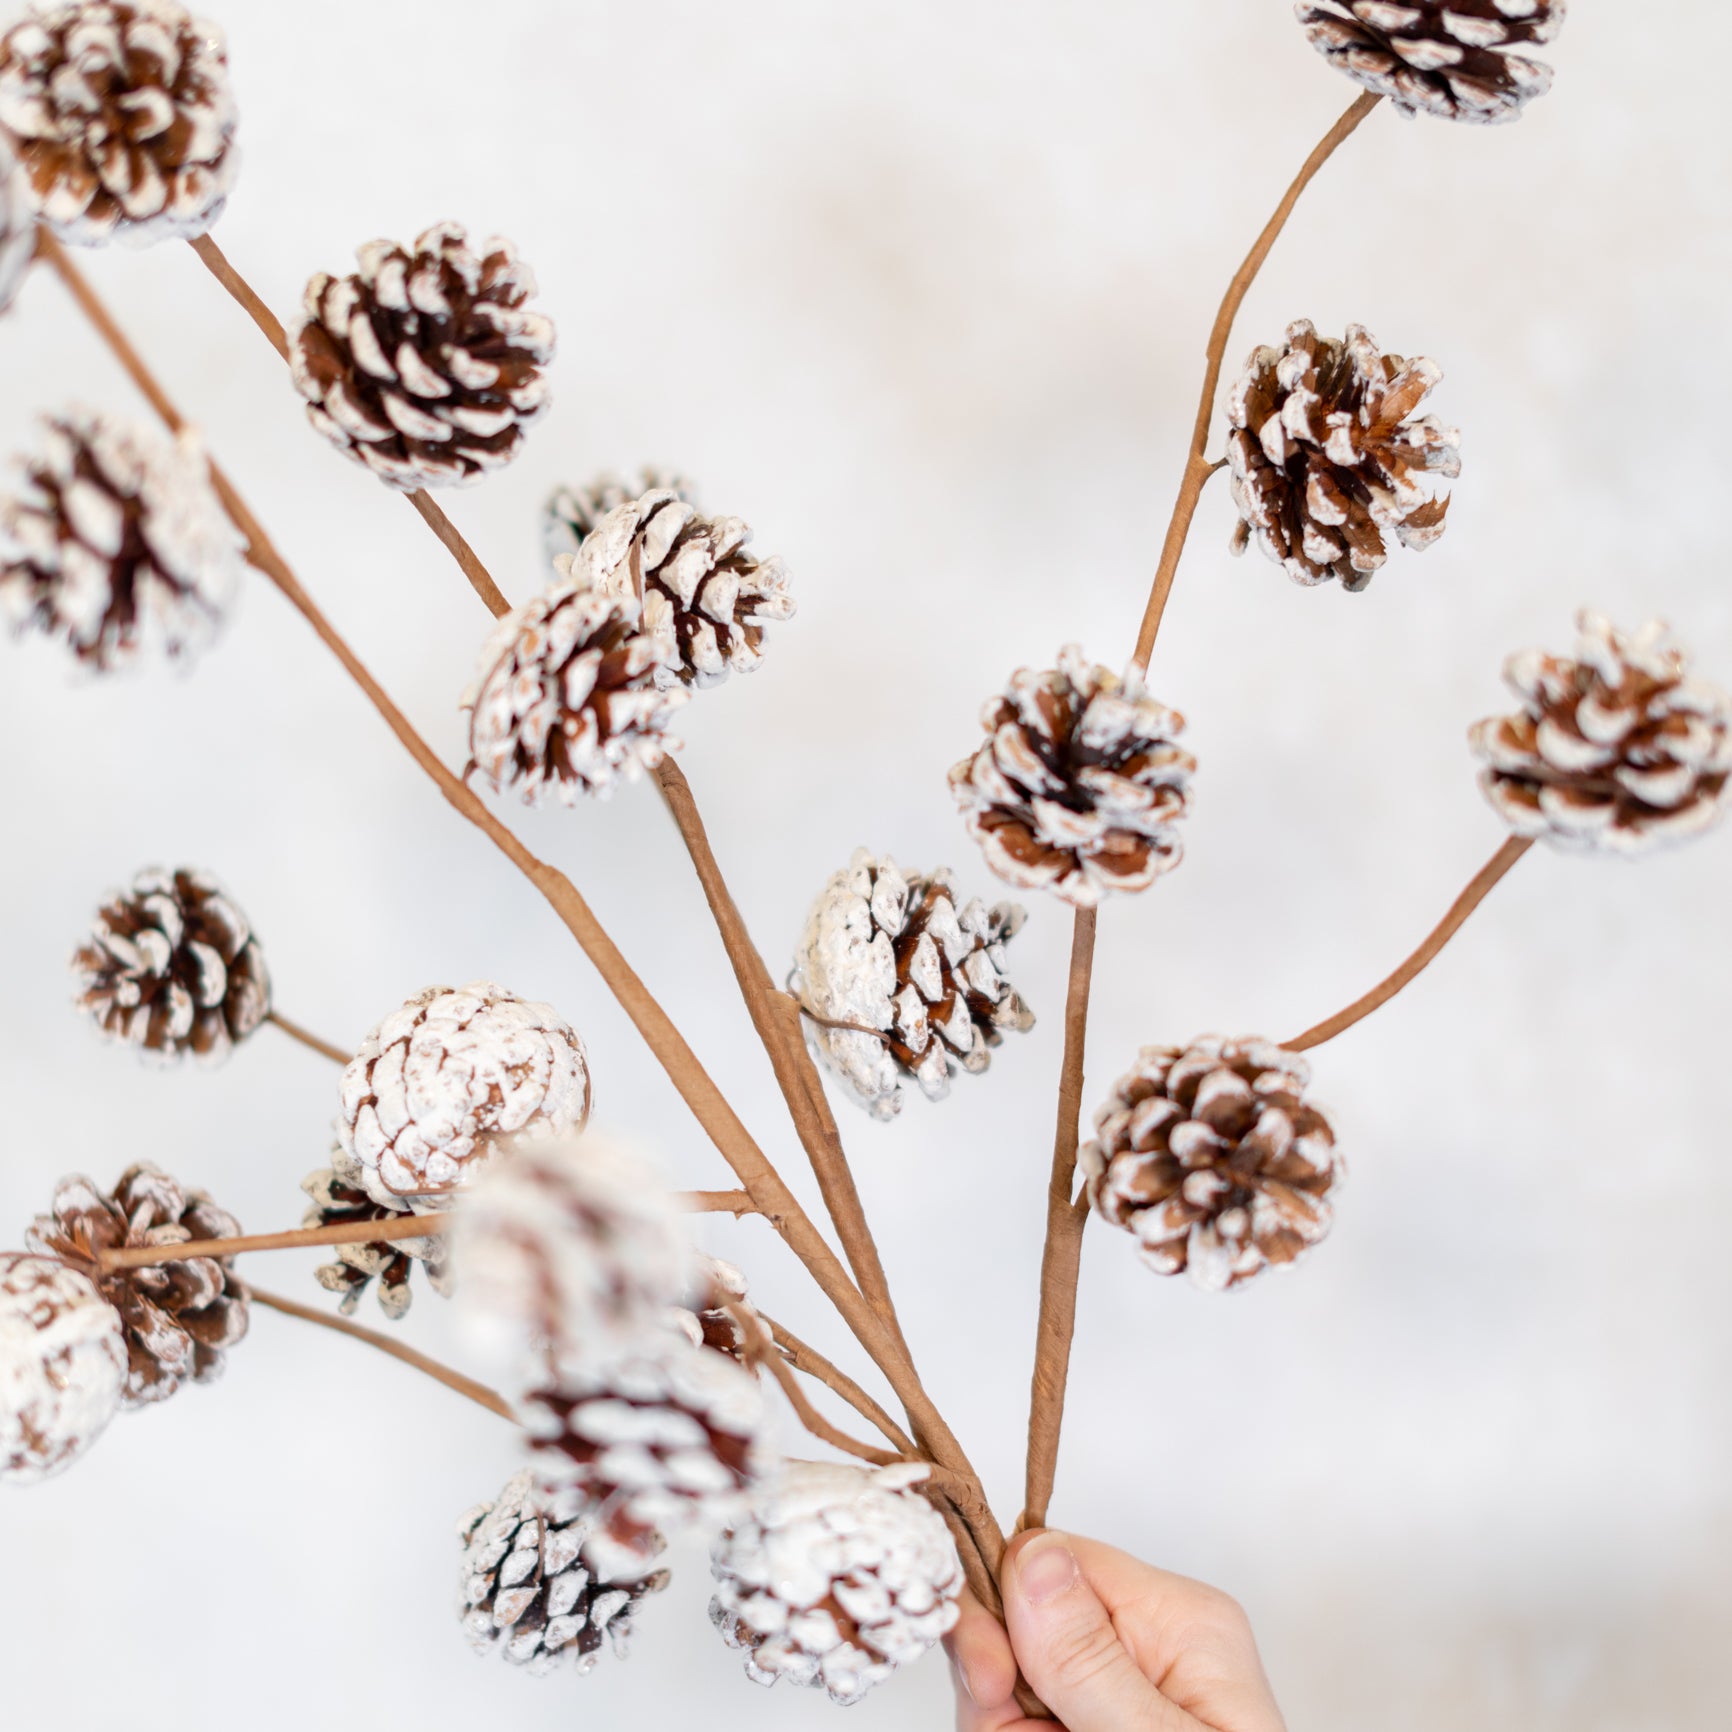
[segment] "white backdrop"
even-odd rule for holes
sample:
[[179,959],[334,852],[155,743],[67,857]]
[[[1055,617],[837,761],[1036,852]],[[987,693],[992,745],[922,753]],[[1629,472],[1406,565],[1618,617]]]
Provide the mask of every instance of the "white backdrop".
[[[453,217],[519,242],[560,325],[556,410],[512,471],[450,507],[514,598],[540,583],[537,509],[553,482],[647,459],[677,464],[791,563],[801,605],[763,667],[690,708],[683,757],[746,915],[773,959],[789,953],[809,897],[858,842],[992,890],[942,779],[1008,671],[1074,640],[1116,662],[1134,634],[1191,420],[1204,334],[1226,279],[1302,157],[1354,93],[1306,47],[1284,0],[881,0],[868,7],[705,0],[227,0],[247,163],[220,240],[279,310],[362,241]],[[1687,1732],[1725,1725],[1718,1658],[1732,1605],[1725,1035],[1732,928],[1725,835],[1633,869],[1535,853],[1415,989],[1316,1058],[1354,1172],[1333,1239],[1296,1275],[1223,1300],[1148,1275],[1118,1236],[1091,1229],[1056,1519],[1227,1587],[1248,1604],[1295,1732]],[[1724,329],[1732,213],[1723,82],[1732,18],[1712,0],[1672,0],[1663,32],[1625,7],[1580,5],[1555,50],[1558,86],[1518,127],[1483,132],[1377,114],[1326,172],[1245,308],[1230,363],[1301,315],[1439,359],[1467,461],[1447,537],[1352,595],[1295,589],[1257,555],[1231,563],[1226,488],[1207,495],[1152,672],[1203,762],[1184,869],[1106,914],[1088,1062],[1091,1105],[1141,1043],[1217,1029],[1290,1035],[1358,994],[1412,946],[1500,839],[1462,743],[1513,648],[1568,644],[1577,606],[1671,617],[1710,673],[1732,682],[1724,511]],[[65,958],[102,889],[149,861],[205,864],[227,879],[265,939],[283,1010],[345,1044],[423,984],[490,976],[559,1005],[591,1043],[602,1120],[655,1148],[678,1183],[722,1185],[726,1171],[547,908],[431,791],[296,617],[259,581],[196,676],[77,685],[43,644],[0,645],[2,1239],[16,1239],[61,1172],[152,1159],[213,1190],[254,1230],[294,1224],[336,1103],[332,1068],[268,1030],[217,1074],[154,1074],[99,1043],[66,1007]],[[452,1619],[456,1518],[513,1470],[506,1428],[410,1373],[298,1323],[262,1314],[222,1384],[122,1421],[73,1474],[0,1501],[0,1642],[9,1726],[408,1724],[807,1726],[832,1713],[821,1698],[752,1689],[705,1624],[701,1559],[647,1612],[633,1663],[537,1684],[470,1657]],[[938,1108],[917,1100],[887,1129],[838,1104],[922,1366],[1009,1517],[1015,1510],[1069,918],[1043,901],[1010,954],[1041,1024]],[[455,702],[486,624],[469,589],[409,510],[310,433],[274,356],[183,247],[89,259],[88,266],[318,595],[449,759],[462,751]],[[798,1158],[682,853],[652,790],[521,820],[525,835],[574,877],[778,1160]],[[19,448],[33,412],[70,400],[139,405],[43,275],[0,328],[0,435]],[[760,1227],[725,1223],[705,1236],[748,1267],[766,1306],[844,1354],[804,1275]],[[943,1724],[948,1678],[934,1660],[858,1710],[859,1727]],[[315,1298],[309,1255],[253,1272]],[[425,1296],[404,1333],[456,1353]]]

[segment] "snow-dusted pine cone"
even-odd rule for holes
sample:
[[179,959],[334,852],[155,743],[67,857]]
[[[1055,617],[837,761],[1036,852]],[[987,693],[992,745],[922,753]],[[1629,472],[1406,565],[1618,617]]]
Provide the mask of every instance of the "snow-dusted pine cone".
[[779,1678],[823,1689],[839,1704],[852,1703],[940,1641],[957,1622],[963,1574],[954,1542],[942,1518],[913,1487],[927,1474],[923,1464],[904,1464],[876,1470],[837,1464],[793,1463],[779,1486],[714,1546],[711,1564],[718,1588],[709,1612],[728,1645],[745,1651],[747,1676],[769,1686]]
[[694,1345],[709,1348],[743,1364],[749,1355],[750,1345],[744,1338],[740,1324],[727,1307],[735,1306],[763,1327],[748,1299],[748,1286],[744,1274],[734,1265],[697,1250],[694,1255],[692,1288],[683,1304],[675,1308],[669,1322]]
[[1554,71],[1520,50],[1553,40],[1565,20],[1566,0],[1297,0],[1295,11],[1313,46],[1335,67],[1366,88],[1388,97],[1399,111],[1479,124],[1514,121],[1528,102],[1550,90]]
[[953,1071],[984,1072],[1005,1030],[1025,1031],[1033,1026],[1033,1014],[1004,978],[1004,944],[1024,924],[1025,910],[1008,902],[989,908],[976,898],[959,906],[952,875],[943,868],[926,875],[904,875],[888,855],[880,859],[859,848],[847,869],[834,874],[808,915],[788,988],[808,1012],[807,1035],[818,1057],[874,1116],[886,1120],[901,1110],[903,1077],[913,1077],[929,1100],[946,1096]]
[[1321,1110],[1304,1098],[1311,1076],[1305,1059],[1264,1040],[1205,1036],[1185,1047],[1149,1046],[1096,1114],[1094,1139],[1079,1152],[1090,1200],[1100,1217],[1136,1236],[1143,1260],[1159,1274],[1189,1271],[1194,1284],[1211,1291],[1237,1286],[1272,1266],[1285,1267],[1326,1236],[1334,1217],[1329,1195],[1345,1181],[1345,1164],[1335,1152],[1333,1129]]
[[27,200],[25,177],[0,133],[0,314],[5,313],[12,303],[32,261],[35,247],[35,219]]
[[47,419],[41,453],[18,462],[22,485],[0,497],[0,612],[20,632],[31,628],[64,641],[84,666],[102,673],[151,657],[189,663],[217,632],[245,567],[244,543],[211,484],[208,460],[190,433],[171,440],[144,426],[77,410]]
[[188,14],[175,0],[77,0],[39,8],[0,39],[0,129],[12,134],[42,218],[62,240],[94,246],[115,239],[137,244],[201,236],[216,223],[238,169],[233,143],[236,118],[223,38],[216,26]]
[[621,1659],[626,1655],[635,1612],[643,1598],[666,1587],[669,1573],[659,1570],[622,1582],[609,1581],[598,1573],[593,1558],[594,1522],[573,1497],[547,1494],[526,1470],[513,1478],[494,1501],[469,1512],[458,1527],[463,1546],[458,1605],[463,1627],[477,1653],[494,1653],[538,1676],[568,1665],[581,1674],[592,1670],[606,1645]]
[[[188,1381],[211,1382],[223,1372],[225,1352],[248,1333],[248,1294],[234,1272],[233,1259],[192,1254],[196,1241],[239,1236],[239,1223],[202,1192],[189,1190],[149,1163],[129,1167],[111,1193],[104,1193],[83,1175],[65,1178],[56,1189],[49,1214],[37,1217],[26,1235],[31,1251],[61,1258],[89,1277],[123,1320],[129,1362],[122,1405],[132,1409],[169,1398]],[[105,1272],[96,1265],[97,1254],[106,1250],[188,1244],[186,1259]]]
[[33,1484],[64,1471],[96,1441],[117,1411],[127,1377],[127,1347],[119,1314],[87,1277],[52,1257],[0,1252],[0,1484]]
[[1505,664],[1505,680],[1522,704],[1517,713],[1479,721],[1470,732],[1471,747],[1483,763],[1480,786],[1516,836],[1544,839],[1559,848],[1634,856],[1700,835],[1726,813],[1732,769],[1732,695],[1688,675],[1688,658],[1659,620],[1626,634],[1595,612],[1578,615],[1579,642],[1573,659],[1532,651],[1516,654]]
[[551,407],[545,369],[555,354],[552,320],[525,305],[536,292],[535,276],[508,242],[494,237],[477,254],[460,224],[442,223],[428,229],[408,248],[380,239],[358,249],[359,272],[335,278],[321,272],[306,285],[301,322],[290,337],[290,367],[314,427],[335,445],[399,490],[473,483],[517,456],[526,429]]
[[1068,645],[1052,671],[1019,670],[982,712],[987,742],[949,772],[951,790],[992,871],[1018,889],[1047,889],[1077,907],[1095,907],[1109,891],[1141,891],[1181,861],[1182,842],[1176,825],[1188,812],[1190,782],[1197,761],[1177,743],[1184,717],[1151,699],[1135,671],[1121,679]]
[[1283,348],[1258,347],[1230,395],[1228,452],[1233,500],[1239,514],[1232,549],[1241,554],[1253,539],[1297,583],[1310,586],[1336,579],[1349,591],[1362,591],[1387,559],[1386,531],[1408,548],[1424,549],[1443,534],[1449,501],[1427,484],[1429,476],[1459,476],[1459,432],[1416,410],[1443,376],[1435,362],[1381,354],[1374,338],[1361,326],[1349,325],[1345,341],[1320,338],[1308,320],[1289,326]]
[[548,1005],[522,999],[494,983],[481,981],[457,989],[430,986],[374,1027],[343,1074],[337,1135],[340,1151],[356,1162],[366,1192],[388,1208],[412,1198],[446,1196],[468,1184],[500,1140],[555,1134],[583,1127],[590,1109],[591,1087],[586,1051],[576,1031]]
[[[354,1314],[367,1287],[377,1279],[379,1305],[390,1320],[400,1320],[409,1310],[413,1297],[411,1274],[420,1263],[434,1291],[443,1295],[451,1291],[443,1233],[423,1237],[373,1240],[330,1247],[335,1260],[318,1268],[316,1278],[322,1287],[340,1296],[339,1311],[347,1317]],[[313,1228],[401,1220],[408,1210],[405,1204],[385,1205],[374,1200],[363,1187],[360,1165],[338,1147],[333,1150],[331,1165],[308,1176],[301,1185],[314,1205],[304,1213],[302,1227]]]
[[784,564],[778,557],[760,561],[745,549],[752,531],[737,517],[705,518],[678,492],[663,487],[610,511],[582,544],[570,567],[573,580],[586,580],[605,594],[641,600],[644,628],[664,646],[665,658],[655,675],[658,684],[706,687],[721,683],[733,672],[752,672],[761,661],[765,625],[790,619],[796,609]]
[[574,555],[607,514],[652,492],[668,492],[686,503],[696,505],[695,485],[675,472],[646,465],[634,476],[623,479],[608,471],[596,477],[585,487],[559,487],[545,503],[543,518],[544,545],[550,564],[567,555]]
[[271,986],[263,954],[243,912],[213,876],[198,870],[149,868],[137,874],[127,890],[111,892],[98,912],[91,934],[72,957],[78,1003],[107,1037],[133,1045],[146,1060],[170,1064],[190,1056],[208,1062],[220,1061],[266,1019],[271,1007]]

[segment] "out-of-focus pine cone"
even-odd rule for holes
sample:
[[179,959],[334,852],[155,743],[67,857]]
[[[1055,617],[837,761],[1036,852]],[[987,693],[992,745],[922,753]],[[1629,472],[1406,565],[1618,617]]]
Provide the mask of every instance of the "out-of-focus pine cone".
[[65,1470],[94,1443],[117,1411],[127,1378],[127,1347],[119,1314],[86,1276],[52,1257],[0,1252],[0,1484],[35,1484]]
[[694,1347],[707,1347],[743,1364],[750,1356],[750,1346],[729,1306],[736,1307],[766,1329],[747,1299],[748,1285],[745,1276],[737,1267],[701,1251],[693,1251],[691,1286],[682,1304],[673,1308],[668,1319],[671,1328],[683,1335]]
[[1527,103],[1550,90],[1554,70],[1519,50],[1553,40],[1565,20],[1566,0],[1297,0],[1295,12],[1313,46],[1336,68],[1366,88],[1389,98],[1397,109],[1410,116],[1421,113],[1472,124],[1515,121]]
[[874,1470],[839,1464],[792,1463],[782,1483],[714,1546],[711,1567],[718,1588],[709,1613],[729,1646],[745,1651],[747,1676],[769,1686],[782,1676],[797,1684],[824,1688],[838,1704],[852,1703],[940,1641],[956,1625],[963,1575],[954,1542],[942,1518],[913,1487],[928,1473],[919,1463]]
[[232,140],[237,120],[222,34],[214,25],[190,15],[173,0],[78,0],[39,9],[0,38],[0,129],[11,133],[43,221],[63,240],[95,246],[116,239],[135,244],[201,236],[221,214],[238,166]]
[[1505,680],[1523,706],[1514,714],[1482,720],[1470,732],[1471,747],[1483,763],[1479,784],[1516,836],[1546,840],[1559,848],[1634,856],[1700,835],[1726,814],[1732,770],[1732,695],[1688,675],[1688,658],[1659,620],[1626,634],[1595,612],[1578,615],[1579,643],[1573,659],[1531,651],[1514,656],[1505,664]]
[[675,472],[646,465],[634,476],[623,480],[610,472],[600,474],[585,487],[559,487],[544,506],[543,527],[544,543],[550,564],[564,556],[577,554],[583,543],[608,514],[652,492],[670,493],[683,502],[696,505],[695,485]]
[[[239,1223],[201,1191],[190,1191],[151,1164],[129,1167],[110,1194],[100,1191],[87,1177],[71,1176],[57,1186],[49,1214],[37,1217],[26,1237],[31,1251],[61,1258],[88,1276],[119,1314],[125,1328],[128,1369],[122,1405],[130,1409],[167,1399],[189,1381],[208,1383],[222,1374],[226,1351],[244,1337],[248,1328],[248,1294],[234,1272],[233,1259],[196,1255],[196,1241],[238,1237]],[[133,1269],[101,1270],[96,1259],[102,1251],[186,1244],[187,1258]]]
[[33,259],[35,247],[35,219],[27,201],[24,176],[2,134],[0,134],[0,315],[10,308]]
[[1148,1046],[1096,1115],[1095,1136],[1079,1153],[1090,1201],[1100,1217],[1136,1236],[1144,1263],[1162,1275],[1188,1271],[1195,1285],[1213,1292],[1242,1284],[1269,1267],[1286,1267],[1326,1235],[1334,1219],[1330,1196],[1346,1179],[1330,1122],[1304,1095],[1311,1077],[1306,1060],[1267,1041],[1206,1036],[1185,1047]]
[[669,1573],[661,1569],[622,1582],[610,1581],[596,1570],[593,1554],[595,1523],[573,1497],[547,1493],[527,1470],[515,1476],[493,1502],[479,1506],[463,1518],[458,1531],[463,1544],[459,1604],[463,1627],[477,1653],[494,1653],[538,1676],[566,1666],[582,1675],[594,1668],[605,1646],[624,1659],[640,1601],[666,1587]]
[[745,549],[752,531],[737,517],[705,518],[678,492],[663,488],[611,510],[583,542],[571,566],[571,575],[610,595],[641,601],[644,628],[664,646],[665,655],[655,674],[658,685],[714,686],[734,672],[751,672],[760,664],[765,625],[790,619],[796,610],[785,567],[779,557],[760,561]]
[[1067,645],[1053,671],[1019,670],[982,712],[986,743],[950,771],[950,786],[969,830],[996,874],[1017,889],[1047,889],[1075,907],[1095,907],[1109,891],[1142,891],[1183,858],[1177,822],[1187,815],[1195,758],[1176,743],[1185,718],[1151,699],[1134,671],[1123,680]]
[[337,1136],[340,1153],[356,1162],[366,1192],[388,1208],[414,1198],[440,1198],[466,1186],[500,1141],[553,1135],[582,1128],[590,1114],[591,1086],[586,1050],[576,1031],[548,1005],[522,999],[496,984],[480,980],[461,988],[429,987],[388,1016],[369,1033],[342,1076]]
[[243,539],[221,505],[199,442],[189,433],[172,440],[104,415],[73,411],[47,420],[41,453],[18,462],[22,485],[0,497],[0,611],[20,633],[29,628],[65,642],[82,665],[96,672],[110,671],[152,656],[189,664],[216,634],[245,567]]
[[1345,341],[1319,338],[1309,320],[1289,326],[1283,348],[1258,347],[1228,400],[1231,490],[1239,516],[1232,547],[1241,554],[1253,539],[1297,583],[1310,586],[1336,579],[1349,591],[1362,591],[1387,559],[1386,531],[1408,548],[1425,549],[1443,533],[1449,501],[1427,485],[1428,476],[1459,476],[1459,431],[1415,412],[1443,376],[1435,362],[1381,354],[1374,338],[1361,326],[1349,325]]
[[80,1005],[107,1037],[130,1044],[147,1060],[171,1064],[190,1056],[206,1062],[221,1061],[268,1017],[272,989],[263,954],[243,912],[213,876],[198,870],[149,868],[137,874],[127,890],[111,892],[99,911],[90,936],[71,959]]
[[930,1100],[947,1096],[953,1071],[984,1072],[1005,1030],[1025,1031],[1033,1026],[1033,1014],[1004,978],[1004,943],[1022,927],[1026,912],[1012,903],[988,907],[976,898],[959,906],[951,873],[941,868],[928,875],[904,875],[892,860],[859,848],[847,868],[833,876],[809,913],[788,987],[808,1011],[807,1035],[820,1059],[875,1117],[888,1120],[902,1107],[902,1077],[912,1077]]
[[[446,1296],[452,1289],[447,1269],[445,1236],[441,1233],[416,1238],[367,1241],[330,1247],[335,1260],[315,1271],[320,1285],[339,1296],[339,1312],[352,1317],[367,1286],[377,1279],[379,1305],[389,1319],[397,1321],[409,1311],[413,1297],[411,1276],[416,1264],[421,1264],[434,1291]],[[313,1203],[302,1219],[306,1229],[403,1219],[407,1204],[383,1205],[371,1197],[363,1187],[361,1167],[339,1147],[333,1150],[331,1165],[310,1175],[301,1185]]]
[[552,320],[525,305],[536,292],[535,275],[506,240],[490,239],[477,254],[458,223],[441,223],[422,233],[409,249],[380,239],[358,249],[359,272],[336,278],[320,273],[306,286],[302,320],[289,339],[291,371],[314,427],[335,445],[399,490],[473,483],[517,456],[526,430],[551,404],[545,370],[556,348]]

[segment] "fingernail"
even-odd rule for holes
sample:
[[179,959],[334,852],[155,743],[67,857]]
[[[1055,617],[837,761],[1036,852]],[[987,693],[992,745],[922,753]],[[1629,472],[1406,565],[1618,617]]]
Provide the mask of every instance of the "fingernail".
[[966,1668],[959,1659],[953,1659],[953,1669],[958,1687],[971,1704],[977,1704],[977,1698]]
[[1078,1573],[1077,1561],[1062,1539],[1056,1536],[1033,1541],[1017,1555],[1016,1577],[1019,1590],[1030,1605],[1040,1606],[1066,1593],[1075,1583]]

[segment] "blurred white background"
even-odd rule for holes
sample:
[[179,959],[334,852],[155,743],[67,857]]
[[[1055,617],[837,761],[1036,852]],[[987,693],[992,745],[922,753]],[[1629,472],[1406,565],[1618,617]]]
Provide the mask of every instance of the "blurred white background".
[[[1355,93],[1308,49],[1285,0],[886,0],[853,9],[798,0],[226,0],[247,162],[219,240],[279,311],[362,241],[453,217],[520,243],[560,329],[556,408],[510,473],[447,504],[515,599],[542,583],[537,510],[553,483],[648,459],[678,465],[791,563],[801,607],[761,669],[691,706],[683,761],[759,943],[783,959],[821,882],[861,842],[994,891],[943,784],[989,692],[1069,639],[1118,662],[1133,638],[1190,427],[1204,336],[1224,283],[1306,152]],[[1295,1732],[1690,1732],[1726,1726],[1721,1660],[1732,1612],[1732,1280],[1725,1257],[1730,836],[1631,868],[1535,853],[1410,993],[1316,1057],[1353,1171],[1334,1236],[1296,1275],[1219,1299],[1145,1273],[1126,1239],[1091,1228],[1056,1520],[1223,1585],[1248,1604]],[[1140,1044],[1218,1029],[1289,1036],[1367,988],[1418,940],[1501,837],[1475,787],[1463,730],[1499,704],[1507,651],[1569,644],[1577,606],[1671,618],[1710,675],[1732,682],[1724,503],[1725,304],[1732,254],[1724,6],[1671,0],[1663,29],[1624,6],[1579,7],[1556,47],[1557,89],[1514,128],[1480,131],[1378,113],[1323,175],[1244,310],[1229,365],[1300,315],[1439,359],[1467,461],[1446,538],[1393,561],[1364,596],[1296,589],[1258,555],[1230,562],[1227,489],[1208,493],[1152,671],[1203,762],[1184,869],[1106,912],[1089,1051],[1090,1108]],[[295,1224],[336,1103],[333,1067],[266,1029],[221,1072],[156,1074],[100,1043],[67,1007],[66,956],[104,888],[153,860],[214,868],[255,919],[285,1011],[344,1045],[422,985],[488,976],[559,1005],[591,1043],[601,1121],[643,1140],[681,1184],[729,1183],[722,1163],[538,896],[441,802],[300,622],[260,580],[196,675],[77,685],[44,644],[0,645],[2,1239],[16,1240],[61,1173],[151,1159],[212,1190],[255,1231]],[[367,1350],[265,1313],[221,1384],[119,1422],[75,1473],[0,1501],[0,1644],[8,1726],[422,1725],[795,1727],[827,1720],[822,1697],[752,1688],[707,1626],[701,1557],[646,1612],[632,1663],[538,1684],[470,1656],[453,1620],[456,1518],[515,1469],[505,1426]],[[937,1108],[918,1099],[887,1129],[837,1104],[924,1371],[1010,1519],[1016,1508],[1069,916],[1043,901],[1010,956],[1041,1024]],[[183,246],[90,257],[87,267],[334,617],[451,761],[462,756],[456,704],[487,622],[465,583],[410,510],[310,433],[278,361]],[[681,849],[651,789],[520,821],[532,844],[567,868],[790,1175],[799,1158]],[[143,410],[47,275],[0,326],[0,435],[23,447],[33,413],[72,400]],[[771,1311],[846,1354],[810,1283],[764,1227],[710,1224]],[[933,1659],[856,1711],[860,1728],[945,1724],[949,1680]],[[260,1281],[316,1299],[312,1255],[253,1264]],[[438,1303],[423,1295],[404,1335],[455,1355]]]

